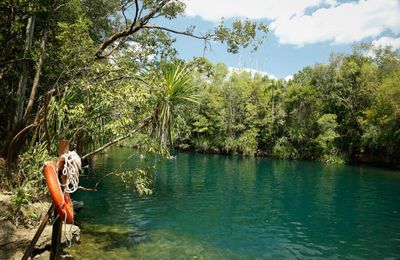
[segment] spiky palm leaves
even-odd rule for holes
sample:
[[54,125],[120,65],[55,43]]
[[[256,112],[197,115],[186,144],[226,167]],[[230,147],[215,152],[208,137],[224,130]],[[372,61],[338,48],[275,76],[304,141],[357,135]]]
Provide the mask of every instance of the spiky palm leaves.
[[156,137],[159,143],[163,146],[173,143],[173,128],[174,108],[179,105],[189,102],[196,103],[198,102],[198,92],[196,86],[191,82],[192,74],[190,68],[181,63],[161,63],[159,70],[153,74],[153,85],[157,94],[157,98],[155,107],[152,118],[152,132]]

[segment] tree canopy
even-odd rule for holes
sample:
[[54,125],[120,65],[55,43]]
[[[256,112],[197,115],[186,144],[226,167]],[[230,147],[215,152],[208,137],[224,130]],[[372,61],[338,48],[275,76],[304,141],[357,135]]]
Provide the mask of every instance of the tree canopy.
[[[223,19],[213,30],[200,34],[193,25],[182,32],[159,24],[160,19],[176,19],[184,14],[185,3],[177,0],[138,0],[130,1],[64,0],[16,1],[6,0],[0,3],[0,103],[0,147],[1,157],[6,158],[7,170],[2,171],[3,184],[9,187],[27,186],[40,187],[42,178],[41,169],[43,161],[56,156],[58,140],[62,138],[70,140],[72,146],[85,159],[117,142],[129,139],[137,146],[154,151],[162,151],[171,147],[201,151],[249,155],[265,155],[283,158],[320,160],[327,162],[342,162],[355,159],[376,160],[394,164],[399,163],[400,133],[400,94],[399,90],[400,70],[399,53],[388,48],[373,48],[369,46],[359,46],[349,55],[333,54],[329,63],[307,67],[300,71],[289,81],[271,79],[264,75],[245,72],[231,72],[225,64],[213,64],[202,56],[189,61],[181,61],[174,45],[174,35],[184,35],[204,42],[205,50],[213,40],[225,43],[228,52],[237,53],[242,48],[250,47],[256,49],[265,38],[268,28],[265,24],[248,20],[237,20],[227,25]],[[119,174],[127,180],[136,181],[136,187],[142,187],[144,183],[150,183],[144,170],[138,169],[131,174]]]
[[[251,46],[256,49],[260,40],[264,39],[268,28],[264,24],[247,20],[235,20],[230,26],[226,26],[223,21],[211,31],[201,34],[193,26],[181,31],[157,24],[158,18],[175,19],[184,14],[185,6],[184,1],[170,0],[99,1],[95,0],[35,1],[17,1],[5,0],[0,3],[0,100],[3,105],[0,109],[0,145],[1,157],[6,158],[7,170],[2,175],[10,186],[21,185],[31,180],[40,179],[38,163],[31,167],[21,166],[18,161],[34,158],[36,154],[41,154],[37,158],[56,156],[58,139],[63,138],[70,140],[73,148],[77,149],[81,155],[92,154],[102,148],[136,134],[146,136],[145,141],[152,144],[154,135],[146,135],[154,124],[150,123],[155,108],[161,106],[164,95],[171,95],[166,107],[171,108],[181,98],[189,92],[181,93],[175,84],[172,88],[162,90],[162,77],[158,77],[159,82],[155,82],[150,79],[156,70],[164,71],[164,63],[178,64],[177,52],[174,48],[174,35],[178,34],[204,41],[206,49],[212,40],[225,43],[229,52],[238,52],[241,48]],[[173,119],[167,116],[167,122]],[[169,79],[163,75],[167,83]]]

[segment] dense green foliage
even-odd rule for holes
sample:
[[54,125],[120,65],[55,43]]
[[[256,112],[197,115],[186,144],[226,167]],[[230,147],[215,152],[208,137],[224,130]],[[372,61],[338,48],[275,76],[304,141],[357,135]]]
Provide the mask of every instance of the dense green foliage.
[[[237,52],[243,47],[251,46],[256,49],[268,29],[263,23],[238,20],[227,26],[222,22],[212,30],[199,35],[193,26],[182,32],[155,24],[162,19],[175,19],[184,13],[185,6],[182,1],[168,0],[140,0],[126,1],[70,0],[56,1],[50,0],[28,1],[24,0],[18,1],[6,0],[0,2],[0,104],[0,173],[2,186],[10,189],[29,186],[31,190],[39,192],[44,188],[42,168],[44,160],[54,160],[58,155],[58,141],[63,138],[70,141],[70,147],[82,155],[103,150],[107,146],[129,138],[136,140],[135,144],[151,151],[166,151],[167,140],[172,140],[173,108],[180,103],[191,102],[194,87],[190,83],[190,71],[185,64],[178,65],[177,52],[173,47],[175,33],[198,39],[206,43],[211,40],[225,43],[229,52]],[[117,173],[126,180],[132,180],[136,188],[152,182],[142,178],[144,169],[152,166],[144,166],[139,169],[132,169],[132,179],[127,174]],[[182,71],[182,77],[170,77],[168,71]]]
[[[266,155],[283,158],[320,160],[327,162],[342,162],[348,159],[358,158],[399,164],[400,130],[400,72],[399,53],[387,49],[357,48],[352,54],[333,56],[329,64],[320,64],[302,69],[291,81],[272,80],[265,76],[246,72],[234,73],[222,64],[214,65],[202,57],[188,62],[179,61],[173,42],[176,33],[206,41],[219,41],[227,45],[227,51],[235,53],[243,47],[251,46],[256,50],[268,29],[264,24],[246,20],[233,22],[229,28],[223,22],[211,31],[198,36],[192,27],[180,32],[154,24],[155,18],[174,19],[183,14],[185,6],[181,1],[164,0],[122,1],[71,0],[61,1],[15,1],[7,0],[0,3],[0,132],[0,151],[7,167],[0,165],[2,184],[8,188],[18,187],[39,193],[44,186],[42,169],[43,161],[55,159],[58,154],[58,140],[66,138],[81,155],[92,154],[129,137],[134,144],[146,150],[164,153],[172,145],[181,149],[193,148],[199,151],[251,155]],[[152,181],[145,169],[153,169],[153,165],[144,165],[131,171],[114,173],[129,182],[140,192],[147,193]]]
[[197,60],[192,63],[198,68],[196,74],[197,84],[201,89],[199,105],[180,108],[182,117],[176,126],[180,134],[176,144],[183,148],[192,147],[200,151],[209,151],[223,153],[239,153],[247,155],[267,155],[282,158],[319,160],[327,162],[343,162],[347,160],[364,160],[396,164],[400,162],[398,150],[400,149],[400,53],[385,49],[374,49],[370,46],[356,47],[351,55],[333,55],[329,64],[318,64],[313,67],[307,67],[296,74],[291,81],[272,80],[265,76],[244,71],[231,73],[225,65],[204,66],[208,61]]

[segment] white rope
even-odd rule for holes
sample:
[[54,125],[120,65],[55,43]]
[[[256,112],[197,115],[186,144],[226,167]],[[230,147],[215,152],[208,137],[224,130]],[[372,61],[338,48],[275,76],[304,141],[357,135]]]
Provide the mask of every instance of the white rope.
[[[64,220],[64,234],[65,240],[67,247],[71,247],[72,243],[72,234],[71,229],[72,231],[72,225],[70,225],[70,229],[71,230],[67,231],[67,225],[66,220],[67,222],[67,216],[66,211],[63,211],[65,215]],[[71,239],[70,240],[67,233],[69,233],[69,235]],[[75,222],[71,223],[74,224],[74,223]]]
[[[73,193],[78,189],[79,185],[79,172],[81,169],[81,159],[78,154],[74,151],[69,151],[71,152],[66,153],[61,156],[64,160],[64,165],[63,169],[62,174],[66,176],[66,182],[64,185],[60,184],[58,177],[57,180],[59,184],[60,190],[61,193],[61,185],[65,187],[64,192]],[[69,231],[67,231],[66,220],[67,222],[67,214],[65,210],[62,210],[64,214],[64,235],[67,247],[70,247],[72,244],[72,224],[70,227]],[[56,174],[57,173],[54,164],[50,164]],[[63,200],[61,206],[65,204],[64,196],[62,196]],[[61,215],[57,214],[57,216],[54,221]],[[46,166],[49,162],[44,162]],[[69,238],[67,233],[69,233]]]
[[[79,172],[81,169],[81,159],[78,154],[74,151],[69,151],[71,152],[66,153],[61,156],[64,160],[64,165],[63,169],[62,174],[66,176],[65,190],[64,191],[69,193],[73,193],[78,189],[79,185]],[[72,244],[72,226],[71,224],[70,229],[68,232],[66,223],[67,219],[67,215],[64,210],[65,219],[64,217],[64,235],[67,247],[70,247]],[[68,237],[68,233],[69,235],[71,237]],[[64,195],[63,198],[64,200]]]
[[66,192],[71,193],[75,192],[78,188],[79,184],[79,172],[81,169],[81,159],[78,154],[74,151],[69,151],[71,152],[66,153],[61,156],[64,160],[64,167],[62,173],[62,174],[66,176],[66,180],[65,189]]

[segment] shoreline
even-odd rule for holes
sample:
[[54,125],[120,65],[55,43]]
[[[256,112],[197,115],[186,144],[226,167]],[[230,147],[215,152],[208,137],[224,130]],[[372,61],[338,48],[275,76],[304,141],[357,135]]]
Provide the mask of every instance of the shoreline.
[[[202,154],[207,154],[214,155],[212,154],[227,156],[253,157],[256,158],[266,158],[279,160],[296,161],[302,161],[317,162],[322,163],[328,165],[335,165],[362,166],[374,167],[383,168],[391,170],[400,170],[400,163],[392,162],[383,159],[378,157],[372,157],[365,154],[360,154],[353,158],[349,158],[342,163],[327,162],[316,159],[296,158],[298,159],[288,158],[283,158],[275,157],[270,155],[265,151],[260,150],[252,156],[246,155],[239,153],[226,152],[216,149],[206,149],[206,150],[190,146],[186,148],[174,147],[174,151],[180,152]],[[138,146],[129,144],[124,144],[122,143],[115,147],[133,148],[139,150],[141,149]],[[104,152],[107,153],[107,151]]]
[[[23,222],[17,225],[12,221],[10,214],[13,206],[12,201],[13,194],[8,192],[0,191],[0,211],[2,212],[0,222],[0,259],[21,259],[25,251],[36,232],[44,216],[47,212],[50,205],[50,202],[35,202],[24,205],[23,210],[32,209],[31,214],[36,214],[36,218],[32,219],[23,220]],[[49,257],[51,245],[52,225],[48,223],[36,244],[34,249],[32,258],[37,259],[48,259]],[[67,248],[67,240],[74,244],[80,241],[80,229],[78,226],[69,224],[63,225],[63,232],[61,237],[62,249]]]

